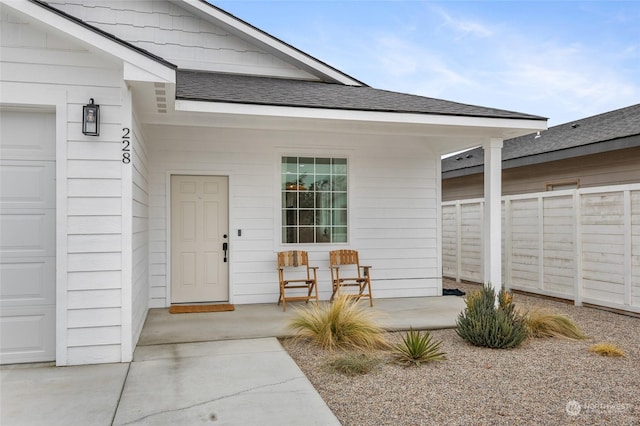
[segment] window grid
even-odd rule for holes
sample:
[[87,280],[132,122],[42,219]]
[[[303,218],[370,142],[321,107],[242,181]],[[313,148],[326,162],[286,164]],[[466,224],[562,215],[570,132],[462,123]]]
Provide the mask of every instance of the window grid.
[[286,244],[297,243],[340,243],[347,242],[347,160],[343,158],[288,157],[282,157],[282,242]]

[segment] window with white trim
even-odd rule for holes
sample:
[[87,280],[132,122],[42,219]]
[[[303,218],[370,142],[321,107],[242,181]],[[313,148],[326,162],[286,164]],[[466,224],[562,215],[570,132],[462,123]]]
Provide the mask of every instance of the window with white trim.
[[348,179],[346,158],[288,157],[283,157],[281,166],[282,220],[282,242],[286,244],[307,243],[347,243],[347,183]]

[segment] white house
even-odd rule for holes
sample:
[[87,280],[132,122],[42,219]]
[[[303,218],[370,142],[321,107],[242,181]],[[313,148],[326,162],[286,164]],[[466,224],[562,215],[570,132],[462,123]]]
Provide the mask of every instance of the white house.
[[[179,302],[224,301],[237,304],[277,302],[276,252],[293,248],[308,250],[313,263],[320,266],[321,297],[329,297],[328,251],[337,248],[354,248],[374,268],[373,291],[376,298],[440,295],[441,289],[441,154],[481,145],[486,147],[487,190],[490,194],[486,218],[495,231],[486,257],[499,284],[500,250],[500,152],[502,140],[545,129],[546,119],[536,116],[375,89],[201,0],[116,2],[92,0],[51,1],[3,0],[1,12],[1,99],[2,363],[53,361],[60,365],[130,361],[149,308],[164,308]],[[83,134],[83,108],[92,99],[99,108],[99,136]]]

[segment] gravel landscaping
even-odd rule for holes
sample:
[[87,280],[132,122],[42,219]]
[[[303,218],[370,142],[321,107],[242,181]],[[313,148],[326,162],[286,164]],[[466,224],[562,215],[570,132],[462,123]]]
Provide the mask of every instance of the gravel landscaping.
[[[379,351],[372,354],[382,362],[364,375],[348,376],[329,370],[327,363],[341,354],[324,351],[308,342],[285,339],[282,344],[306,375],[343,425],[491,425],[500,424],[523,425],[640,425],[640,318],[587,307],[577,307],[560,301],[516,293],[513,300],[521,308],[541,307],[570,316],[590,338],[586,342],[556,338],[527,340],[517,349],[503,350],[475,347],[462,340],[453,329],[432,331],[433,339],[441,341],[448,360],[407,367],[390,362],[390,352]],[[612,342],[623,348],[626,353],[626,358],[603,357],[587,351],[590,345],[601,342]],[[457,288],[467,292],[479,289],[478,285],[445,280],[445,288]],[[400,342],[400,333],[389,333],[390,342]]]

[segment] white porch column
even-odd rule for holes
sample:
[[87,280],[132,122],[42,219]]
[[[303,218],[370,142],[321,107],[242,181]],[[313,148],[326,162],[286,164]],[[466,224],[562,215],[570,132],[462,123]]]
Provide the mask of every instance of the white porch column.
[[484,196],[485,200],[484,219],[484,285],[490,284],[497,293],[502,289],[502,252],[501,245],[502,241],[501,214],[502,183],[501,181],[502,163],[501,159],[502,155],[503,139],[492,138],[487,142],[483,144],[484,152]]

